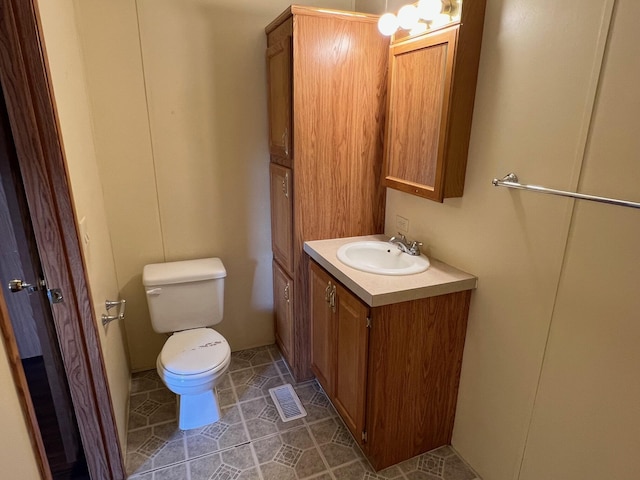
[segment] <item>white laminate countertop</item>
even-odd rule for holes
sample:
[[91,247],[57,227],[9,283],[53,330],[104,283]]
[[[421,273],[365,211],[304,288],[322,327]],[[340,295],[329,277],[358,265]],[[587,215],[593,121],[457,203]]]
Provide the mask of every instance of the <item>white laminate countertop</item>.
[[389,239],[383,235],[371,235],[367,236],[310,241],[304,243],[304,251],[332,275],[368,305],[374,307],[446,294],[477,288],[477,278],[433,258],[428,257],[431,265],[425,272],[410,275],[398,276],[381,275],[360,271],[347,266],[340,261],[336,255],[338,248],[344,244],[356,241],[380,240],[385,241]]

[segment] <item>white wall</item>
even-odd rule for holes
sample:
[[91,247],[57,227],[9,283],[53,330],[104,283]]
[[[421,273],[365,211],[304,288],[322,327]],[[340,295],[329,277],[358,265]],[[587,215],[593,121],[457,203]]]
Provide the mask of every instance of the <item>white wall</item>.
[[[638,453],[640,425],[640,348],[640,297],[638,293],[638,269],[640,265],[640,210],[577,201],[575,208],[536,401],[522,468],[521,480],[551,479],[574,480],[596,478],[623,480],[637,479],[640,475],[640,457]],[[618,0],[611,31],[579,186],[579,191],[640,202],[640,118],[637,113],[640,106],[640,56],[632,54],[637,44],[637,20],[640,16],[640,4],[634,0]]]
[[[167,0],[116,0],[108,2],[84,0],[75,2],[80,19],[81,41],[87,63],[87,79],[93,114],[96,147],[121,294],[127,299],[130,314],[126,325],[133,370],[155,369],[155,359],[166,339],[151,329],[141,277],[144,264],[219,255],[227,270],[224,320],[216,328],[228,339],[233,350],[273,343],[273,331],[266,95],[265,39],[264,28],[290,4],[285,0],[191,0],[178,2]],[[352,10],[353,0],[300,1],[299,3]]]
[[[396,214],[410,219],[409,237],[425,242],[431,255],[479,276],[479,288],[473,293],[463,366],[453,444],[485,480],[532,479],[632,478],[639,465],[631,451],[638,424],[638,381],[630,383],[638,359],[633,346],[638,338],[637,301],[628,289],[636,285],[628,263],[637,266],[638,229],[630,227],[637,213],[611,207],[576,205],[569,199],[492,187],[491,180],[514,170],[523,182],[638,199],[638,143],[619,131],[637,132],[637,101],[629,95],[640,76],[627,61],[633,44],[631,27],[615,45],[618,69],[607,66],[605,78],[612,77],[608,96],[601,90],[592,133],[588,136],[613,2],[498,0],[488,3],[464,197],[438,204],[389,189],[387,199],[386,234],[395,234]],[[630,12],[630,1],[621,0],[628,10],[618,13],[631,21],[639,12]],[[607,338],[610,327],[620,333],[599,344],[597,340]],[[628,115],[617,116],[621,106],[628,105]],[[616,321],[602,323],[610,310]],[[588,144],[590,148],[583,167],[583,155]]]

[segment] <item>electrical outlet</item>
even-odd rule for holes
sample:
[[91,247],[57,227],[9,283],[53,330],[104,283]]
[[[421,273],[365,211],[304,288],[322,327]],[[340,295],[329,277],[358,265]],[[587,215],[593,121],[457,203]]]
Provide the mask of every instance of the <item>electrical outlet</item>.
[[401,232],[408,233],[409,227],[409,220],[397,214],[396,219],[396,228]]

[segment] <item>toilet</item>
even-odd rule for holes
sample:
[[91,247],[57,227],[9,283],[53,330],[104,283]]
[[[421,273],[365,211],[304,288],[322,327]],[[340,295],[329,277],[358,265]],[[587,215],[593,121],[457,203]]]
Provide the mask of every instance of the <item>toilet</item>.
[[223,336],[210,327],[221,322],[223,314],[224,280],[227,273],[219,257],[145,265],[143,272],[143,279],[152,326],[157,333],[171,333],[158,356],[156,364],[158,374],[168,389],[178,395],[179,429],[184,430],[198,428],[218,421],[221,414],[216,394],[215,387],[229,367],[231,355],[229,344]]

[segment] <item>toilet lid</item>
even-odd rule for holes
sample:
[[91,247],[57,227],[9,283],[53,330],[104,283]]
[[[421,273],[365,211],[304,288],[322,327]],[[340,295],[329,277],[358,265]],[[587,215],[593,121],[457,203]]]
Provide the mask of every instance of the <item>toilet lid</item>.
[[225,338],[213,329],[209,328],[199,328],[174,333],[166,342],[160,354],[160,361],[165,369],[175,374],[186,375],[198,374],[213,369],[223,364],[230,354],[230,348]]

